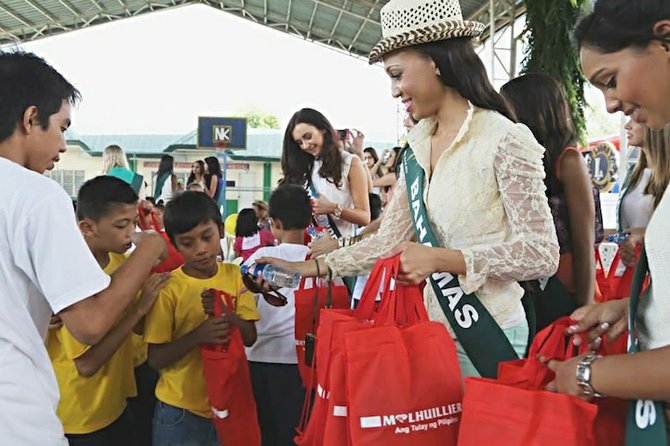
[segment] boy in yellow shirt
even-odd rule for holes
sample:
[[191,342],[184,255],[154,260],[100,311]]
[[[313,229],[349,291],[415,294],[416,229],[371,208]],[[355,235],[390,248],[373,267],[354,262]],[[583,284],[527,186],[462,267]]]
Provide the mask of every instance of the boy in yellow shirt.
[[[70,445],[93,446],[132,445],[139,444],[134,436],[135,430],[126,407],[126,398],[136,395],[133,361],[134,352],[130,333],[149,311],[160,289],[167,281],[170,275],[154,275],[146,283],[136,304],[131,306],[99,343],[91,347],[78,342],[64,325],[50,332],[47,347],[56,375],[61,395],[57,411]],[[130,247],[137,217],[136,205],[138,197],[129,185],[114,177],[100,176],[85,183],[80,190],[77,203],[77,215],[79,227],[90,250],[104,272],[110,275],[126,260],[124,254]]]
[[[175,247],[183,256],[185,263],[180,269],[173,271],[171,281],[161,292],[146,320],[144,338],[148,345],[148,363],[161,374],[156,389],[157,404],[154,416],[153,446],[219,446],[208,398],[199,348],[201,344],[224,344],[229,340],[230,324],[239,327],[245,346],[252,346],[256,339],[255,321],[259,319],[253,294],[238,292],[244,285],[237,265],[218,262],[223,223],[217,204],[202,192],[185,192],[169,202],[164,213],[165,230]],[[220,317],[206,317],[200,295],[206,289],[216,289],[236,297],[236,311]]]

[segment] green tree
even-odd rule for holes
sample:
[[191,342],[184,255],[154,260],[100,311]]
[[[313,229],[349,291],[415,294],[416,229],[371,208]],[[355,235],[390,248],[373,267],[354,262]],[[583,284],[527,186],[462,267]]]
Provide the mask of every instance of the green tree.
[[584,86],[585,80],[581,68],[578,54],[572,40],[572,31],[583,7],[589,0],[524,0],[527,12],[527,47],[522,65],[522,73],[543,72],[551,75],[563,85],[571,110],[571,114],[577,130],[580,142],[584,142],[586,135],[586,131]]
[[274,115],[267,113],[257,109],[252,109],[243,113],[241,116],[247,118],[247,124],[249,128],[258,128],[279,129],[280,127],[278,118]]

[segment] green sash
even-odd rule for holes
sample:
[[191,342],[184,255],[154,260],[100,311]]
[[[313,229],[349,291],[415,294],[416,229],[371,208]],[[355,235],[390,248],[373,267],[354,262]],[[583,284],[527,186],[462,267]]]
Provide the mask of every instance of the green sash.
[[[626,426],[626,446],[667,446],[666,418],[663,405],[658,402],[646,400],[635,400],[629,402]],[[639,347],[635,327],[640,296],[648,268],[648,262],[645,250],[643,249],[635,271],[631,289],[629,316],[629,354],[634,354],[639,351]]]
[[[461,288],[457,276],[447,273],[434,273],[429,279],[441,307],[458,340],[480,375],[487,378],[497,378],[498,363],[519,358],[505,334],[475,294],[466,294]],[[405,175],[409,203],[417,238],[420,244],[432,247],[439,246],[429,223],[423,198],[424,184],[424,171],[418,163],[411,148],[407,147],[403,154],[402,168]]]

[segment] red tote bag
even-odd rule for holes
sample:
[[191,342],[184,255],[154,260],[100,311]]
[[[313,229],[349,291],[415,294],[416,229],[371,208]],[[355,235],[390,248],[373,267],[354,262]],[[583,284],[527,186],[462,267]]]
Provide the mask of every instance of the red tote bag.
[[[260,429],[258,424],[256,408],[248,365],[241,334],[237,328],[231,325],[230,342],[226,345],[203,345],[200,349],[209,399],[213,415],[212,419],[215,425],[220,443],[224,446],[232,445],[251,446],[261,445]],[[223,312],[224,303],[228,312],[236,311],[232,296],[217,290],[212,290],[215,295],[215,315],[220,316]]]
[[295,336],[299,370],[304,388],[310,388],[315,384],[312,375],[312,368],[317,366],[314,360],[315,355],[312,356],[312,363],[308,364],[306,360],[306,339],[308,334],[315,335],[319,320],[320,310],[324,308],[343,309],[348,309],[350,305],[348,291],[342,280],[336,279],[327,282],[319,279],[303,278],[298,289],[294,291],[295,311]]
[[169,272],[181,267],[184,263],[184,259],[171,242],[166,232],[159,229],[155,215],[152,213],[150,214],[152,223],[149,227],[144,224],[145,214],[141,206],[138,206],[138,209],[140,217],[138,224],[141,230],[154,230],[160,234],[167,244],[168,254],[164,260],[157,266],[152,269],[152,272],[159,273]]
[[569,318],[562,318],[538,333],[532,344],[527,359],[501,363],[497,380],[478,378],[467,378],[459,446],[471,446],[489,443],[538,446],[581,445],[615,446],[623,444],[623,431],[625,424],[626,401],[607,398],[598,400],[596,405],[568,395],[544,391],[545,386],[554,379],[554,373],[536,359],[538,355],[560,360],[568,359],[581,352],[574,350],[564,330],[573,323]]
[[[370,330],[345,333],[346,371],[346,397],[350,444],[354,446],[373,445],[404,445],[443,446],[456,445],[460,419],[463,393],[461,375],[454,342],[443,324],[429,321],[423,302],[422,291],[420,287],[402,287],[395,283],[399,266],[399,256],[378,262],[378,267],[383,268],[390,279],[382,291],[380,308],[372,315],[373,326]],[[362,295],[369,301],[374,300],[377,288],[367,289]]]
[[[321,309],[318,323],[314,361],[319,366],[311,369],[311,382],[317,382],[313,385],[311,384],[306,388],[313,389],[313,398],[306,397],[301,421],[297,431],[296,444],[302,446],[317,446],[326,445],[343,446],[348,444],[348,428],[346,414],[346,389],[343,359],[342,340],[344,333],[356,330],[365,330],[371,328],[371,324],[361,319],[371,317],[375,307],[375,296],[371,299],[362,299],[356,312],[350,309]],[[382,268],[374,268],[370,275],[363,296],[364,298],[368,289],[380,290],[383,273]],[[326,439],[326,429],[329,435]]]

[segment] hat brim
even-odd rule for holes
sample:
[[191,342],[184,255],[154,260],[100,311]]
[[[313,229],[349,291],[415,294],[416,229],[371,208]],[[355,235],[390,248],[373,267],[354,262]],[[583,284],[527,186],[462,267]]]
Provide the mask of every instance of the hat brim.
[[461,37],[474,37],[478,36],[483,32],[485,25],[480,22],[453,20],[441,22],[420,28],[384,38],[374,46],[370,53],[368,59],[370,65],[379,62],[385,54],[395,50],[421,44]]

